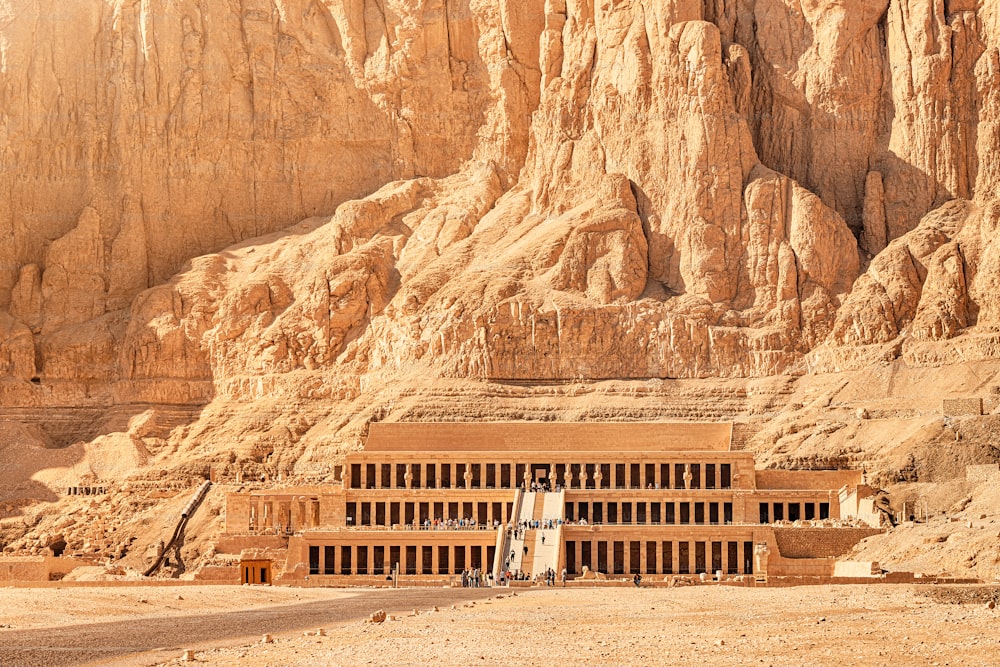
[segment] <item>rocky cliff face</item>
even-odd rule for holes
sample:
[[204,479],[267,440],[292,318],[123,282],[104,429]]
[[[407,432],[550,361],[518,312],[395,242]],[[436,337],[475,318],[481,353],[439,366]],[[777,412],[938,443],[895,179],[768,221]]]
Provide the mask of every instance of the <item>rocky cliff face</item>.
[[[985,0],[668,0],[594,1],[374,0],[104,1],[77,7],[43,0],[0,1],[0,236],[0,395],[7,419],[33,424],[52,412],[77,415],[37,441],[52,446],[115,432],[130,456],[169,465],[171,452],[198,451],[198,461],[331,460],[331,446],[355,445],[366,420],[385,418],[416,387],[438,381],[530,384],[601,379],[754,378],[863,369],[877,363],[935,366],[1000,356],[1000,160],[1000,9]],[[190,415],[139,435],[128,420],[147,409]],[[290,405],[299,417],[270,413]]]

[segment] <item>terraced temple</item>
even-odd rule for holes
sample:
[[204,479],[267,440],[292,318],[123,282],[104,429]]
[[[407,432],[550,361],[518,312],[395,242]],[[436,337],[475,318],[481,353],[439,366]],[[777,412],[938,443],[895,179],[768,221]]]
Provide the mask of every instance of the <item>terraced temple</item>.
[[491,573],[495,580],[518,575],[535,578],[547,570],[566,571],[568,578],[668,574],[754,575],[755,579],[801,576],[832,577],[835,559],[867,535],[879,532],[880,518],[860,470],[755,470],[753,453],[733,450],[731,423],[500,423],[373,423],[363,451],[348,455],[339,471],[339,484],[231,493],[226,500],[226,536],[219,544],[219,552],[240,556],[240,576],[245,583],[345,583],[343,578],[409,578],[412,582],[440,580],[473,568]]

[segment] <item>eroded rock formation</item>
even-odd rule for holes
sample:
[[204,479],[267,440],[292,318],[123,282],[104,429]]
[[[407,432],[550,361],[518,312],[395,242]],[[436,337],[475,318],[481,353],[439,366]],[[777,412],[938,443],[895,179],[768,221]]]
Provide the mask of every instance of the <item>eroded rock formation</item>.
[[[129,4],[107,0],[78,7],[38,0],[0,3],[0,237],[0,395],[9,420],[33,424],[45,410],[93,410],[51,437],[57,445],[106,435],[91,447],[105,463],[117,446],[134,469],[186,446],[202,461],[292,466],[335,458],[334,449],[356,444],[367,420],[385,418],[415,387],[440,380],[539,383],[580,379],[751,378],[861,369],[889,361],[932,366],[1000,356],[1000,198],[1000,9],[977,0],[684,0],[609,2],[442,0],[271,0]],[[146,442],[127,429],[128,417],[149,410],[188,410],[192,419]],[[303,414],[272,417],[279,404]]]

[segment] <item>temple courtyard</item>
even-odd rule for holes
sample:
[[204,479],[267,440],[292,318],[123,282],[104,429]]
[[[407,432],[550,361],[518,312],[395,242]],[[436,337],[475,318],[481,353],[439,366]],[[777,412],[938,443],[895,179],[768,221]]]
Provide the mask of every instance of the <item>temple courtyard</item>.
[[[392,595],[413,595],[414,589],[396,591],[368,589],[299,589],[252,587],[153,587],[49,589],[43,597],[36,589],[0,589],[0,606],[5,613],[0,634],[78,627],[79,622],[120,621],[123,630],[201,618],[217,618],[220,612],[254,609],[264,626],[268,612],[327,605],[333,620],[344,607],[342,620],[273,634],[273,642],[263,643],[261,635],[232,636],[196,645],[185,644],[183,637],[174,637],[156,652],[95,663],[120,665],[197,664],[225,666],[306,665],[526,664],[873,665],[1000,665],[1000,586],[835,585],[764,588],[706,585],[671,588],[479,589],[488,596],[431,607],[428,596],[415,603],[387,604]],[[358,614],[397,608],[383,623],[372,623]],[[185,648],[195,651],[184,660]]]

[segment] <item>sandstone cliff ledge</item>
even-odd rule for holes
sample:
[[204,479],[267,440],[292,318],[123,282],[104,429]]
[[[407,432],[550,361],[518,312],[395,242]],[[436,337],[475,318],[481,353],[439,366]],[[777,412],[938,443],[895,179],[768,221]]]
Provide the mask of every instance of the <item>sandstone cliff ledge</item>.
[[[607,2],[444,0],[280,0],[56,3],[49,0],[0,3],[0,279],[0,423],[18,471],[1,480],[0,499],[52,499],[53,490],[81,479],[200,473],[210,467],[321,475],[372,419],[453,418],[623,419],[698,416],[762,421],[793,405],[829,408],[841,380],[852,388],[879,368],[893,377],[882,396],[857,388],[849,401],[891,401],[895,417],[935,409],[924,382],[931,377],[946,395],[990,391],[1000,347],[1000,7],[986,0],[686,0]],[[854,457],[878,459],[880,470],[904,468],[876,455],[889,429]],[[766,450],[790,433],[749,442]]]

